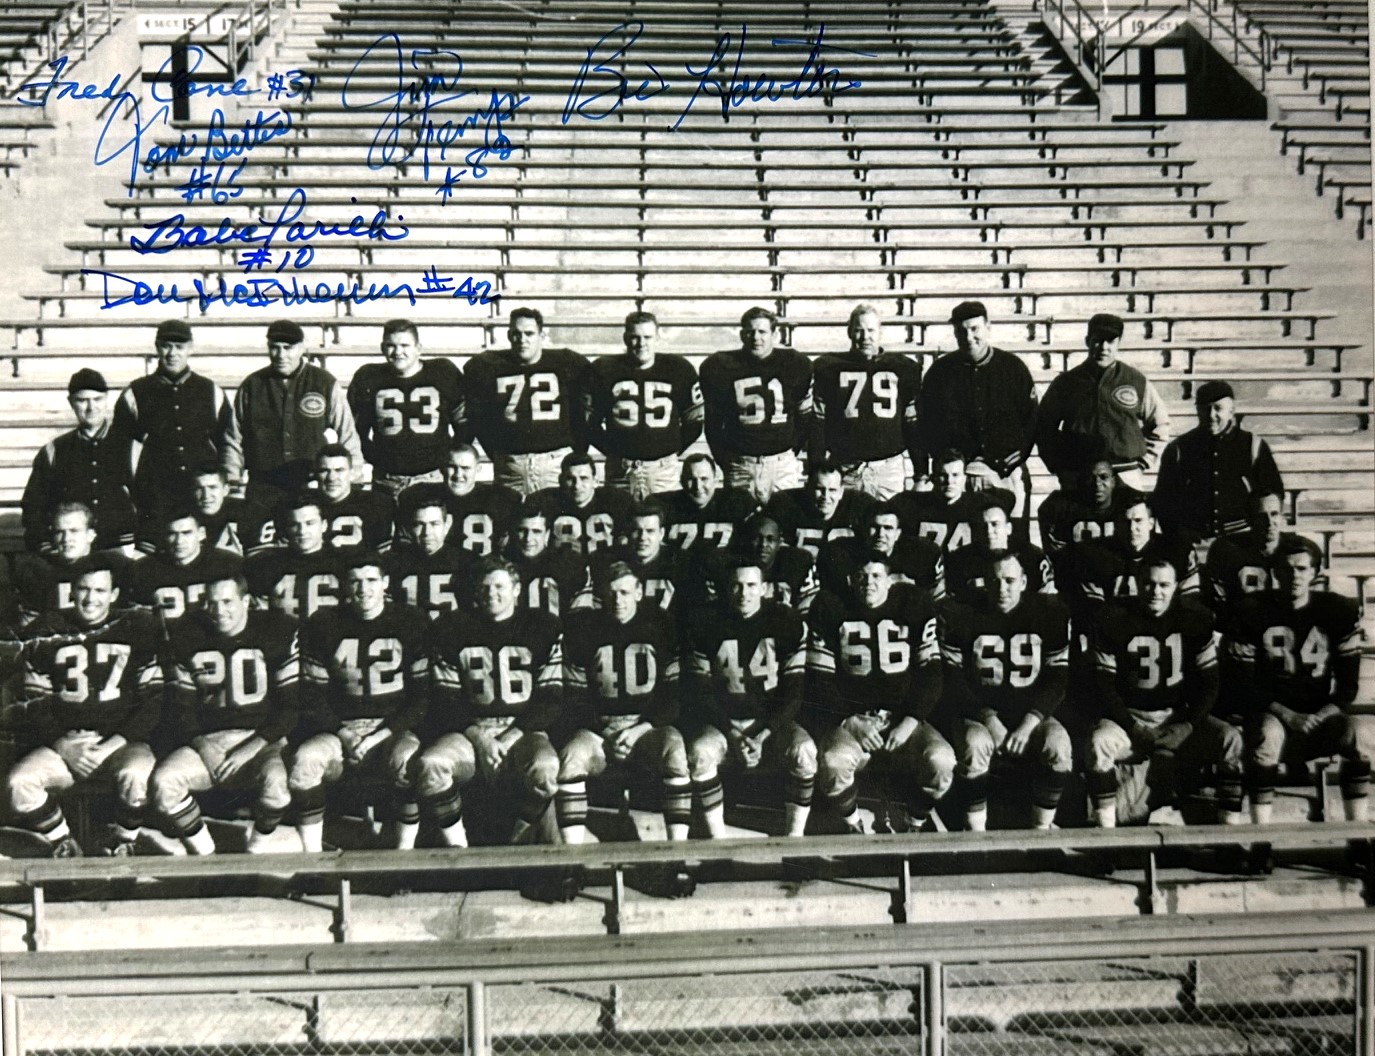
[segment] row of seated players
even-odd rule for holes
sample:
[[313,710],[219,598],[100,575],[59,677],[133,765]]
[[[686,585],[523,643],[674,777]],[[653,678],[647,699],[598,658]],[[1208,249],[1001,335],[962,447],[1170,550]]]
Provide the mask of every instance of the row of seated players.
[[[306,849],[320,848],[325,786],[352,770],[369,770],[394,787],[398,847],[412,844],[422,812],[447,844],[465,843],[460,789],[478,774],[511,787],[517,840],[553,811],[566,841],[584,837],[587,779],[613,762],[636,761],[661,777],[669,837],[685,838],[694,811],[713,836],[724,832],[722,766],[782,769],[788,832],[802,835],[817,787],[825,809],[847,827],[857,826],[855,775],[872,764],[914,828],[957,781],[970,828],[984,826],[989,770],[997,756],[1026,760],[1033,825],[1050,825],[1078,748],[1099,825],[1116,824],[1118,762],[1151,760],[1156,798],[1174,793],[1174,772],[1214,767],[1223,821],[1240,821],[1245,774],[1255,821],[1267,820],[1281,758],[1339,753],[1348,815],[1364,815],[1372,720],[1353,715],[1360,635],[1354,602],[1313,588],[1321,554],[1311,541],[1281,533],[1279,496],[1260,497],[1254,538],[1215,543],[1202,590],[1193,549],[1157,533],[1148,497],[1120,485],[1105,461],[1091,466],[1076,492],[1049,496],[1038,511],[1049,559],[1015,532],[1006,491],[964,492],[958,455],[941,456],[934,490],[879,503],[841,488],[836,469],[818,463],[807,487],[731,515],[709,457],[688,460],[682,493],[629,504],[602,529],[559,530],[560,508],[626,500],[597,486],[587,459],[569,455],[559,488],[494,515],[469,538],[459,533],[452,486],[422,485],[403,492],[402,544],[381,555],[345,534],[327,542],[328,450],[317,460],[322,484],[293,498],[273,518],[286,542],[244,556],[207,545],[216,522],[204,505],[166,510],[155,555],[89,554],[96,532],[88,509],[62,506],[53,517],[54,554],[24,565],[19,584],[26,752],[6,778],[13,821],[45,835],[59,853],[74,849],[54,795],[87,777],[112,781],[118,802],[109,850],[124,852],[147,820],[201,853],[212,848],[194,793],[235,781],[255,790],[255,847],[292,811]],[[197,498],[225,483],[216,468],[195,477]],[[1219,632],[1228,687],[1219,703]]]

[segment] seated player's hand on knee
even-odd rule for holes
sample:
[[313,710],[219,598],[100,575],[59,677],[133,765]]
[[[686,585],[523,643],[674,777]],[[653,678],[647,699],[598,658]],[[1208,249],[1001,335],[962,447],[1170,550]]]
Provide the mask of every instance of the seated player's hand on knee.
[[909,740],[915,733],[920,724],[919,720],[907,715],[892,727],[882,745],[883,749],[890,753],[894,752]]
[[364,737],[356,741],[350,754],[346,745],[346,752],[353,763],[361,763],[373,749],[382,744],[392,733],[387,727],[383,726]]
[[231,749],[215,769],[212,776],[216,783],[222,784],[228,781],[255,757],[267,744],[262,738],[255,735]]
[[749,736],[743,731],[731,730],[728,736],[731,754],[738,764],[748,769],[756,767],[762,759],[764,733],[761,731]]
[[1024,755],[1031,739],[1040,721],[1039,717],[1033,714],[1028,714],[1014,729],[1008,732],[1001,746],[1001,751],[1005,756],[1020,757]]
[[629,758],[637,741],[653,727],[649,722],[641,722],[617,733],[610,741],[609,752],[612,758],[618,762],[624,762]]
[[71,771],[81,779],[89,778],[110,755],[124,747],[127,743],[123,735],[113,734],[109,738],[101,739],[97,734],[80,746],[80,751],[71,759]]
[[844,719],[843,726],[866,752],[872,753],[883,749],[885,744],[880,723],[874,716],[857,715]]

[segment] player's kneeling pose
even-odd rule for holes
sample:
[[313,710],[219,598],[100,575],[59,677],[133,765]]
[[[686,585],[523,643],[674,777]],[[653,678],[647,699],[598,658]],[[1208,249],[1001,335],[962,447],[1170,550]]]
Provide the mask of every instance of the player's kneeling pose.
[[941,626],[941,650],[946,669],[945,684],[950,726],[965,790],[966,822],[972,831],[986,828],[989,772],[995,757],[1023,759],[1036,764],[1031,787],[1031,820],[1034,828],[1051,828],[1072,764],[1071,738],[1052,712],[1063,702],[1068,683],[1069,613],[1063,602],[1054,595],[1027,593],[1028,579],[1020,554],[1006,550],[990,553],[984,573],[985,597],[971,604],[951,603],[945,609]]
[[414,847],[420,819],[410,790],[407,766],[420,745],[414,730],[425,714],[429,676],[426,636],[430,622],[420,610],[387,602],[388,581],[377,555],[361,551],[345,559],[343,605],[322,608],[303,625],[301,637],[301,702],[303,727],[316,731],[295,749],[288,768],[289,785],[303,845],[306,851],[321,851],[326,787],[348,774],[365,773],[384,779],[392,787],[396,847]]
[[203,610],[176,624],[171,640],[172,742],[177,746],[155,766],[148,790],[165,835],[180,839],[191,854],[212,854],[216,847],[193,794],[219,787],[252,789],[254,826],[246,847],[251,854],[264,851],[292,800],[282,754],[286,738],[296,726],[299,665],[296,620],[278,611],[250,609],[247,581],[240,574],[208,582]]
[[764,576],[758,564],[746,560],[729,571],[722,601],[695,613],[689,634],[691,665],[684,698],[696,714],[686,720],[694,732],[687,746],[694,801],[712,838],[725,837],[724,796],[719,772],[723,765],[752,769],[783,769],[785,773],[785,820],[787,836],[802,836],[809,816],[817,768],[817,745],[797,721],[805,672],[805,623],[795,610],[764,598]]
[[684,740],[672,723],[678,714],[679,664],[673,624],[667,614],[652,604],[644,604],[643,584],[629,564],[617,561],[607,567],[601,587],[602,608],[572,613],[565,642],[565,672],[569,709],[579,725],[560,752],[559,786],[556,802],[558,824],[566,844],[586,842],[587,779],[604,773],[609,764],[631,763],[661,777],[663,784],[663,813],[669,840],[686,840],[691,816],[691,789]]
[[1224,816],[1240,812],[1241,733],[1211,715],[1220,685],[1212,614],[1193,598],[1176,598],[1179,570],[1168,560],[1156,557],[1138,569],[1138,595],[1101,613],[1095,632],[1094,657],[1102,711],[1089,736],[1088,781],[1098,825],[1111,828],[1117,824],[1118,762],[1149,761],[1152,799],[1157,805],[1170,806],[1176,790],[1175,776],[1190,769],[1185,763],[1216,764],[1219,774],[1219,810]]
[[24,673],[24,690],[44,745],[21,757],[6,779],[8,805],[17,825],[47,838],[55,857],[79,856],[82,852],[52,794],[72,788],[79,781],[93,780],[113,785],[117,796],[112,830],[102,850],[111,855],[131,854],[141,825],[155,755],[147,743],[160,718],[164,679],[159,663],[157,618],[145,611],[112,611],[118,596],[110,560],[102,555],[87,558],[75,574],[71,612],[51,612],[31,626]]
[[1281,540],[1272,565],[1280,589],[1247,596],[1240,604],[1230,648],[1242,682],[1238,694],[1247,705],[1247,760],[1254,822],[1270,822],[1278,767],[1285,758],[1305,760],[1336,753],[1341,757],[1340,779],[1346,816],[1351,821],[1368,817],[1368,787],[1375,742],[1375,717],[1351,715],[1350,709],[1358,690],[1360,634],[1357,604],[1351,599],[1311,588],[1322,557],[1317,546],[1306,538],[1296,537]]
[[563,692],[562,645],[559,621],[544,610],[520,608],[521,579],[512,564],[492,556],[479,563],[475,613],[463,608],[439,618],[432,627],[435,697],[426,731],[426,745],[412,765],[413,784],[423,809],[433,817],[446,845],[467,846],[467,836],[462,814],[461,788],[480,774],[488,785],[515,785],[515,818],[509,842],[523,841],[544,820],[556,791],[560,763],[548,733],[561,708]]
[[936,613],[928,595],[909,584],[894,583],[888,556],[876,550],[858,556],[853,563],[846,597],[823,591],[811,609],[808,668],[814,678],[813,711],[819,755],[818,784],[824,808],[853,832],[862,832],[856,777],[872,765],[886,780],[887,790],[903,805],[905,816],[897,820],[899,828],[917,832],[951,784],[955,763],[954,751],[928,719],[941,692],[941,671],[936,635]]

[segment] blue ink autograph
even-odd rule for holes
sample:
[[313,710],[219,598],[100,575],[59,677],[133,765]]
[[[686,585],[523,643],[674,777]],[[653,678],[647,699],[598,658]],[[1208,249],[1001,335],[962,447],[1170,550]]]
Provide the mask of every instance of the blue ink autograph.
[[[796,77],[780,82],[771,77],[742,75],[748,27],[743,23],[735,49],[734,65],[729,78],[716,78],[712,73],[731,51],[732,35],[721,33],[710,56],[699,67],[685,62],[683,71],[696,82],[690,98],[670,129],[678,130],[702,95],[717,97],[723,118],[744,104],[836,95],[862,87],[862,81],[842,73],[838,66],[828,65],[827,56],[842,55],[871,58],[876,55],[824,43],[825,25],[819,25],[813,39],[772,38],[771,47],[809,49]],[[573,116],[595,121],[614,115],[626,102],[647,100],[673,87],[652,63],[643,63],[650,76],[638,77],[639,84],[615,67],[628,67],[628,54],[645,29],[643,21],[625,21],[602,36],[588,52],[566,98],[561,121],[566,125]],[[591,75],[607,87],[585,95]],[[627,38],[612,48],[617,36]]]
[[401,299],[413,306],[422,298],[442,297],[467,301],[472,306],[489,304],[500,299],[500,294],[491,293],[492,284],[467,276],[455,287],[453,276],[440,274],[436,265],[422,272],[419,289],[411,282],[363,284],[361,279],[340,282],[310,281],[293,276],[285,279],[254,277],[232,283],[223,276],[207,281],[198,278],[191,280],[195,293],[182,292],[176,283],[155,285],[114,272],[96,269],[82,269],[81,275],[101,278],[102,285],[102,311],[129,304],[140,306],[151,304],[196,304],[203,314],[214,306],[259,308],[334,303],[360,305],[379,300]]
[[[463,155],[463,162],[475,180],[488,174],[485,163],[492,154],[502,161],[509,159],[513,146],[502,128],[531,97],[493,89],[485,105],[473,106],[448,118],[439,112],[477,93],[460,86],[464,66],[459,53],[444,49],[417,48],[404,52],[397,34],[385,34],[377,38],[357,60],[347,76],[339,97],[345,110],[382,113],[367,153],[366,164],[373,170],[406,164],[418,156],[425,182],[430,181],[432,166],[445,165],[444,186],[439,193],[446,201],[463,170],[456,171],[447,164],[449,151],[470,132],[481,131],[482,142]],[[387,65],[390,84],[384,89],[370,89],[361,83],[367,72],[361,68],[379,58]],[[407,67],[419,75],[407,82]]]
[[401,213],[394,218],[399,230],[391,230],[392,218],[379,207],[370,220],[359,214],[346,223],[328,223],[318,220],[307,222],[300,219],[308,204],[308,195],[302,187],[293,188],[274,218],[259,216],[256,223],[237,224],[229,217],[223,217],[217,227],[209,228],[194,223],[188,224],[184,213],[178,213],[144,226],[149,233],[143,236],[131,235],[128,241],[130,248],[141,255],[162,254],[189,247],[240,245],[271,250],[278,239],[288,244],[304,244],[333,237],[388,242],[400,241],[410,235]]

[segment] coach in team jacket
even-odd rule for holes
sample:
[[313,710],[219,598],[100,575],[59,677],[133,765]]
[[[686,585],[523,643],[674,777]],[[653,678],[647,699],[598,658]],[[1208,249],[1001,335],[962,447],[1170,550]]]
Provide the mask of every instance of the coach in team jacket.
[[1169,443],[1162,456],[1155,494],[1157,515],[1166,527],[1194,539],[1249,533],[1254,495],[1284,492],[1282,480],[1267,442],[1237,425],[1233,388],[1225,381],[1208,381],[1198,388],[1195,402],[1200,425]]
[[98,533],[97,546],[102,549],[130,545],[135,539],[135,512],[130,494],[131,474],[127,447],[112,429],[108,406],[108,386],[101,373],[85,367],[72,375],[68,388],[68,401],[78,422],[77,428],[63,434],[44,446],[35,457],[22,499],[21,514],[26,549],[37,552],[48,540],[52,512],[60,503],[74,501],[83,503],[95,514]]
[[[1024,465],[1033,445],[1038,400],[1030,371],[1016,355],[991,345],[987,310],[981,302],[969,301],[957,305],[950,316],[959,350],[939,357],[931,366],[923,384],[919,420],[922,462],[952,448],[967,455],[966,473],[971,492],[986,487],[1007,488],[1015,496],[1014,517],[1025,509]],[[926,472],[926,466],[917,466],[918,473]]]
[[1085,342],[1089,352],[1085,361],[1053,380],[1042,402],[1037,429],[1037,447],[1045,465],[1061,479],[1062,486],[1085,466],[1085,442],[1101,446],[1123,482],[1141,491],[1145,486],[1144,472],[1156,462],[1170,437],[1169,413],[1149,380],[1138,370],[1117,358],[1124,325],[1121,318],[1102,312],[1089,319]]
[[235,401],[237,419],[226,440],[225,464],[232,477],[242,479],[246,470],[253,493],[270,498],[274,489],[291,491],[307,483],[315,456],[327,443],[338,442],[347,448],[355,466],[363,462],[359,439],[342,385],[325,369],[304,362],[304,332],[296,323],[281,319],[268,326],[267,341],[271,364],[249,375],[240,386]]
[[226,439],[235,418],[231,403],[219,385],[189,368],[193,337],[190,326],[182,320],[168,320],[156,327],[155,346],[158,363],[157,370],[130,383],[114,407],[114,430],[126,444],[138,443],[141,447],[133,482],[133,495],[141,511],[151,510],[161,500],[169,499],[180,477],[202,462],[222,460]]

